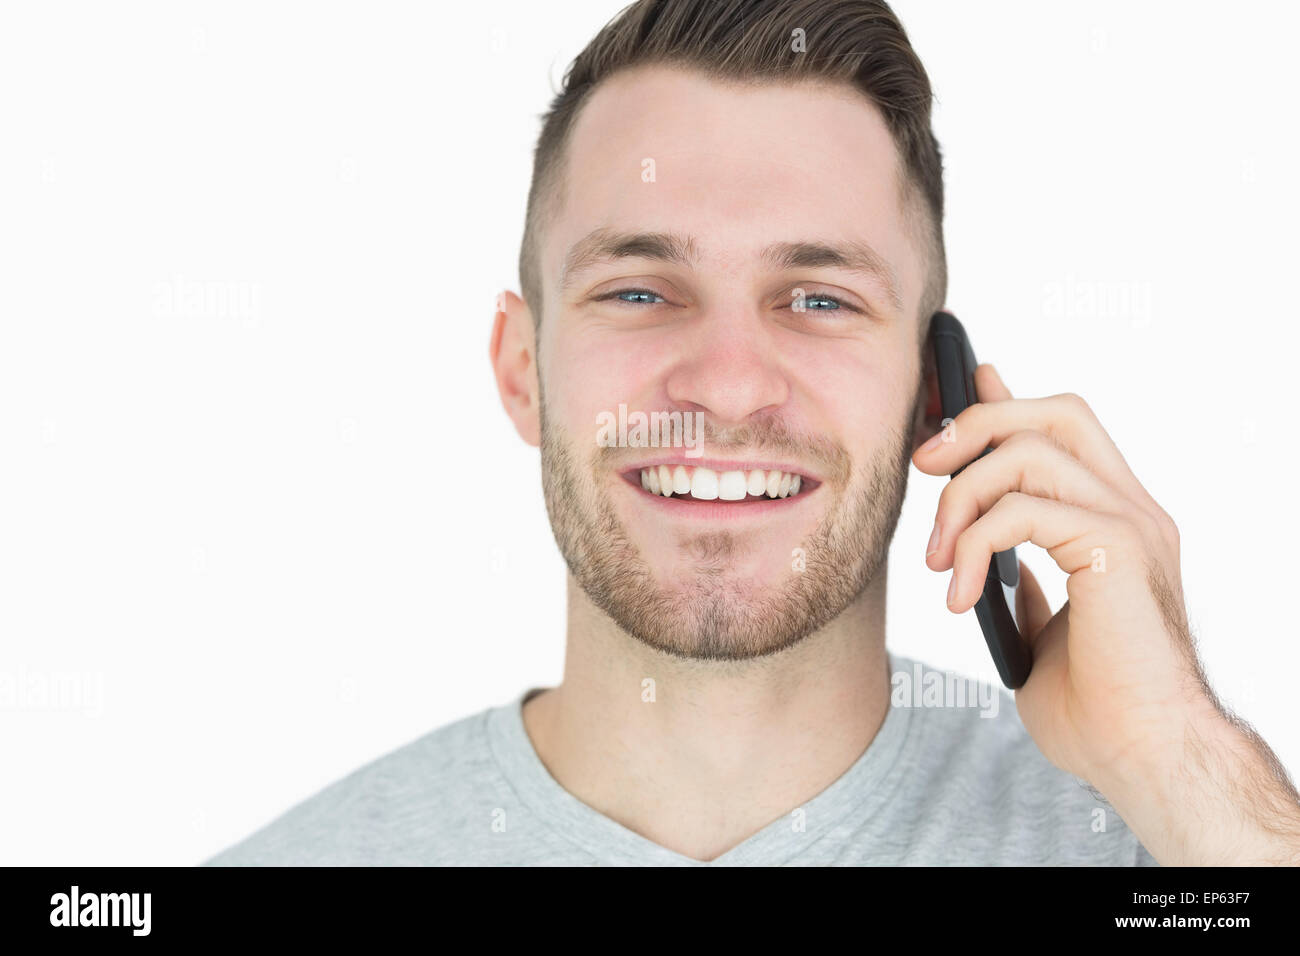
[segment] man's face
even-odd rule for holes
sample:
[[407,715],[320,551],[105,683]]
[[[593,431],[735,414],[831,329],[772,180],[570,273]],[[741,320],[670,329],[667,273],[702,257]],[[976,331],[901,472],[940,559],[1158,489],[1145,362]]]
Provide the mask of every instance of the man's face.
[[[851,88],[805,85],[728,86],[676,68],[654,67],[625,72],[601,84],[584,107],[568,145],[563,206],[544,234],[541,253],[545,305],[537,347],[544,491],[557,541],[579,585],[627,632],[656,648],[687,657],[740,659],[768,654],[795,643],[839,614],[882,569],[906,488],[920,375],[917,315],[923,280],[923,255],[905,225],[896,151],[880,113]],[[698,413],[705,429],[698,447],[603,447],[599,423],[619,414],[633,411]],[[664,496],[661,475],[693,490]],[[800,476],[797,493],[770,497],[795,483],[771,472]]]

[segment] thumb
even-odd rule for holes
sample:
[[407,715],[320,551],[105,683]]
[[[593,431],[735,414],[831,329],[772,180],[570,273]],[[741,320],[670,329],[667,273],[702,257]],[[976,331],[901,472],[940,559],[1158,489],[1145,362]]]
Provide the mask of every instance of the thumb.
[[977,366],[974,375],[977,395],[980,402],[990,402],[1011,399],[1012,395],[993,365],[987,363]]
[[1052,617],[1050,605],[1036,579],[1022,559],[1019,563],[1020,582],[1017,591],[1017,605],[1016,616],[1021,625],[1020,629],[1023,637],[1032,644],[1034,639]]

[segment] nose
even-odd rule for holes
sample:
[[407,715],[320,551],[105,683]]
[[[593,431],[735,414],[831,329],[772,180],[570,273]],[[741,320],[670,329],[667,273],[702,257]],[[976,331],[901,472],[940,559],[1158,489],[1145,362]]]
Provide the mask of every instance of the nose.
[[698,315],[689,329],[680,329],[682,356],[666,380],[667,395],[676,406],[706,413],[718,424],[725,426],[742,424],[754,414],[780,407],[789,397],[789,383],[781,368],[778,351],[759,314],[732,305]]

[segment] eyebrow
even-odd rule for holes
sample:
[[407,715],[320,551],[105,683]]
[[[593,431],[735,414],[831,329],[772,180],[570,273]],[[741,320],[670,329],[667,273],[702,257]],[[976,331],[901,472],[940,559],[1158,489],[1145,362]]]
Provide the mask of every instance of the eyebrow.
[[593,231],[574,245],[566,257],[561,273],[561,288],[568,287],[577,274],[597,264],[625,258],[643,258],[692,267],[698,260],[698,250],[693,239],[666,233],[644,232],[628,233],[602,228]]
[[896,311],[902,311],[902,300],[896,275],[889,263],[867,243],[862,241],[851,241],[843,244],[833,244],[814,242],[776,243],[764,249],[761,256],[764,262],[777,269],[815,268],[826,267],[843,269],[879,282]]
[[[698,246],[691,237],[659,232],[621,232],[601,227],[574,244],[566,257],[561,273],[560,288],[568,288],[579,273],[595,265],[625,258],[642,258],[690,267],[696,265],[699,259]],[[773,269],[821,268],[837,268],[860,274],[879,283],[895,309],[902,311],[902,301],[896,274],[887,261],[865,241],[851,241],[844,243],[803,242],[774,243],[761,251],[760,259]]]

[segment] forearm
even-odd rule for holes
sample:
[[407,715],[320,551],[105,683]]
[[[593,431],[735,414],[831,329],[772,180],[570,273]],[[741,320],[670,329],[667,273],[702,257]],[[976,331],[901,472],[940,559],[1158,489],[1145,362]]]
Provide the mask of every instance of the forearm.
[[1207,701],[1159,753],[1120,763],[1099,774],[1093,782],[1161,865],[1300,865],[1300,798],[1282,766],[1267,744],[1245,723],[1233,720]]

